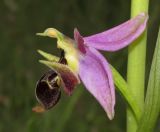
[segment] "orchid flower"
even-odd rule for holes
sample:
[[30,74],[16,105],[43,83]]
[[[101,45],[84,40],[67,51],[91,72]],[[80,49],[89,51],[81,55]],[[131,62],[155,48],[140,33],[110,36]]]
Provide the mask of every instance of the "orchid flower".
[[93,35],[86,37],[81,36],[77,29],[74,30],[74,40],[68,37],[61,33],[57,30],[53,28],[48,28],[42,33],[37,33],[37,35],[46,36],[54,38],[57,38],[57,47],[63,50],[60,58],[47,53],[40,50],[38,52],[48,60],[40,60],[40,62],[50,67],[52,70],[44,74],[41,78],[37,84],[36,91],[36,96],[38,100],[43,106],[46,109],[53,107],[58,101],[60,97],[60,87],[63,87],[65,92],[69,95],[71,95],[76,85],[80,83],[80,79],[82,81],[86,88],[95,98],[100,104],[108,115],[109,119],[113,119],[114,115],[115,97],[115,91],[113,79],[112,74],[109,64],[105,58],[98,50],[111,51],[116,51],[121,49],[129,45],[133,41],[138,38],[145,29],[148,17],[145,13],[142,13],[137,16],[118,26],[106,31]]

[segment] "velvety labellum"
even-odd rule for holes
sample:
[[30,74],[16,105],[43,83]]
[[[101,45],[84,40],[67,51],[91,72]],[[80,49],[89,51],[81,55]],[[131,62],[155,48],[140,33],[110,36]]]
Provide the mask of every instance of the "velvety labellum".
[[55,105],[56,105],[60,98],[61,94],[59,83],[59,81],[60,81],[58,76],[56,72],[52,70],[49,71],[43,75],[39,81],[38,81],[36,89],[36,96],[39,102],[39,103],[43,105],[45,109],[49,109],[53,107]]

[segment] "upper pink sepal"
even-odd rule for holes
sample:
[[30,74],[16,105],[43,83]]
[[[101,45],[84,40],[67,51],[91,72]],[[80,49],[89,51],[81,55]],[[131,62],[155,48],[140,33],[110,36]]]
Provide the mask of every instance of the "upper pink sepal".
[[84,40],[85,45],[101,50],[110,51],[116,51],[125,47],[128,45],[138,37],[145,29],[148,18],[148,15],[144,13],[142,13],[137,16],[120,25],[106,31],[93,35],[86,37],[83,38]]

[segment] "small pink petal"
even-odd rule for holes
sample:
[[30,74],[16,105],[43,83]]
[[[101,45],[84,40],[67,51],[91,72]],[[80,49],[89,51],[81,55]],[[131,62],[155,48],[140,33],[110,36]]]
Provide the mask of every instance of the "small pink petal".
[[109,30],[90,36],[84,38],[84,41],[85,45],[90,46],[88,47],[93,47],[100,50],[111,51],[116,51],[125,47],[128,45],[138,37],[140,36],[140,35],[145,29],[148,18],[148,16],[144,13],[142,13],[137,16],[122,24]]
[[104,109],[106,112],[109,118],[109,119],[113,119],[114,115],[115,96],[115,90],[113,82],[111,70],[109,67],[108,63],[105,59],[96,49],[89,47],[90,48],[86,48],[86,53],[82,59],[80,61],[80,69],[79,74],[81,79],[86,87],[87,90],[94,96]]
[[78,48],[84,55],[86,52],[83,38],[80,34],[76,28],[74,30],[74,38],[78,46]]

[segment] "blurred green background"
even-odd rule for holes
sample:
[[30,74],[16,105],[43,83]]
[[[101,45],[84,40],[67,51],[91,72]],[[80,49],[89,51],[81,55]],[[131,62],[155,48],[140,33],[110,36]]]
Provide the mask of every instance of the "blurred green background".
[[[73,37],[73,30],[76,26],[84,37],[92,34],[103,31],[121,23],[129,19],[130,11],[130,0],[46,0],[0,0],[0,132],[125,132],[125,123],[126,119],[125,112],[126,105],[122,97],[117,92],[117,102],[115,110],[116,112],[115,117],[113,121],[109,121],[104,111],[91,95],[86,91],[82,85],[76,88],[74,93],[70,98],[63,93],[60,101],[53,109],[43,114],[39,114],[32,112],[32,109],[37,103],[34,93],[37,80],[41,77],[42,74],[48,70],[48,68],[38,63],[38,59],[42,58],[35,50],[40,49],[58,55],[60,54],[56,47],[56,40],[45,37],[44,38],[36,36],[35,33],[44,31],[47,27],[54,27],[70,37]],[[150,17],[148,27],[148,39],[146,83],[148,75],[157,35],[159,25],[160,25],[160,0],[154,0],[150,2],[149,15]],[[110,63],[116,67],[124,77],[126,76],[127,48],[115,53],[104,53],[107,57]],[[160,132],[160,122],[156,129],[155,132]]]

